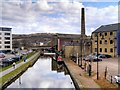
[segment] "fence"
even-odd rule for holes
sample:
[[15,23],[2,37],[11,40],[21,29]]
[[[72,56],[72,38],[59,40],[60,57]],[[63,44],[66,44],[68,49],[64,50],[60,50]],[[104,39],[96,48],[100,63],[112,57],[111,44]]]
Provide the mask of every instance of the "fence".
[[109,73],[107,73],[106,78],[104,79],[106,79],[111,83],[116,83],[115,76]]

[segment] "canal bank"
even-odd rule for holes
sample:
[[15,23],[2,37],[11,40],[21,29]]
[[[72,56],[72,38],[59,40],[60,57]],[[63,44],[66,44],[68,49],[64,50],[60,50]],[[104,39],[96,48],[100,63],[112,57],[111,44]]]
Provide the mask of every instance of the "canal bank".
[[72,79],[73,79],[74,83],[76,87],[76,89],[93,89],[97,88],[98,89],[99,88],[100,90],[100,87],[93,79],[85,77],[84,75],[84,71],[75,63],[69,59],[64,59],[64,62],[69,71],[70,74]]
[[[7,76],[7,80],[6,81],[1,83],[1,87],[0,85],[1,89],[4,89],[14,81],[18,78],[16,77],[18,77],[24,73],[28,68],[34,65],[34,64],[38,59],[40,55],[40,52],[38,52],[30,58],[29,57],[29,61],[25,62],[23,63],[25,64],[23,64],[19,67],[7,74],[2,77],[1,77],[3,82],[4,78],[5,80]],[[11,69],[13,69],[12,67]],[[13,76],[10,76],[11,75]]]

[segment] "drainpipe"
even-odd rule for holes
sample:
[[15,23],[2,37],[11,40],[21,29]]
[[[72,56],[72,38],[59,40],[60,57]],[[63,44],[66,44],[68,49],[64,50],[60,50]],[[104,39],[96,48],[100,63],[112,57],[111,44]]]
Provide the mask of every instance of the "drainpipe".
[[117,52],[119,59],[120,57],[120,30],[118,30],[117,33]]

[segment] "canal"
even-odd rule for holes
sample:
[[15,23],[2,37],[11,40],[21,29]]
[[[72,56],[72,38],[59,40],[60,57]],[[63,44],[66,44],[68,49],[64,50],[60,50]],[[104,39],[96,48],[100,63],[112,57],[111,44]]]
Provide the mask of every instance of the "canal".
[[62,65],[58,65],[56,61],[51,59],[52,58],[39,58],[35,64],[32,66],[34,67],[28,68],[28,70],[19,77],[18,78],[18,79],[6,88],[70,88],[74,90],[75,88],[74,84],[69,74],[67,69],[66,68],[62,63]]

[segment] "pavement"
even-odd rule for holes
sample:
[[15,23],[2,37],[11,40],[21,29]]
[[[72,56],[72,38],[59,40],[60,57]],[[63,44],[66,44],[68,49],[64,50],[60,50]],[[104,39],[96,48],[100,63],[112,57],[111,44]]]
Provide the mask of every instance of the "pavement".
[[22,65],[26,63],[27,61],[28,62],[34,57],[39,53],[37,53],[31,57],[30,58],[26,60],[26,62],[24,62],[24,59],[23,62],[20,63],[15,65],[15,69],[14,67],[12,67],[1,72],[0,73],[0,78],[5,75],[20,67]]
[[64,59],[64,61],[66,65],[70,72],[70,73],[77,83],[81,90],[82,89],[87,89],[85,88],[89,89],[93,89],[97,88],[100,89],[100,86],[91,78],[85,76],[85,72],[82,68],[81,70],[81,66],[80,68],[76,63],[69,59]]

